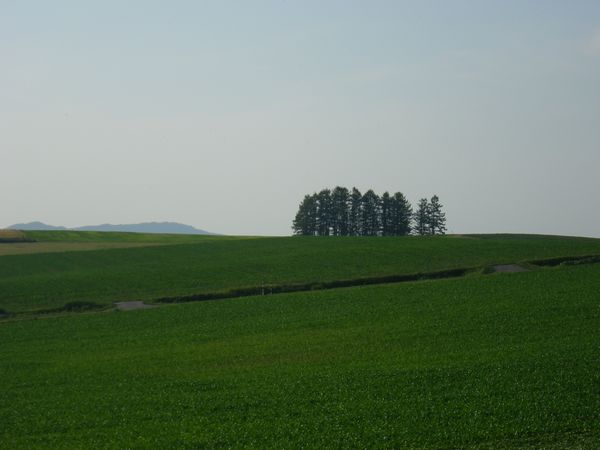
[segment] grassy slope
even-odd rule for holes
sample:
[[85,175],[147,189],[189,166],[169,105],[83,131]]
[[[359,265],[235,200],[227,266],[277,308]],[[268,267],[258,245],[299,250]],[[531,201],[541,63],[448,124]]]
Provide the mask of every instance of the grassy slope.
[[245,446],[258,448],[323,447],[428,448],[476,447],[481,448],[600,448],[600,293],[600,265],[539,270],[535,272],[338,290],[169,306],[153,310],[83,315],[0,324],[0,379],[4,380],[0,397],[0,441],[8,448],[172,447],[183,448]]
[[489,236],[485,238],[470,237],[402,238],[280,238],[236,239],[208,237],[198,243],[151,247],[47,254],[0,256],[0,308],[14,312],[59,307],[70,301],[91,301],[105,304],[128,299],[151,299],[159,297],[228,290],[232,288],[297,282],[320,281],[432,271],[450,268],[476,266],[569,255],[600,254],[600,239],[527,236]]

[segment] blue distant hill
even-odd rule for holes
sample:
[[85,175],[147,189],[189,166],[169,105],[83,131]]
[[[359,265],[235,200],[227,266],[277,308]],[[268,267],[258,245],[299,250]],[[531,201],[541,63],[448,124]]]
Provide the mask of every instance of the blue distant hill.
[[167,234],[215,234],[204,230],[198,229],[192,226],[173,222],[152,222],[133,224],[120,224],[116,225],[110,224],[105,224],[79,227],[75,228],[68,228],[60,226],[54,226],[45,224],[40,222],[25,223],[15,224],[9,227],[9,229],[45,231],[48,230],[63,230],[86,231],[113,232],[129,232],[144,233]]
[[23,223],[15,224],[8,227],[8,229],[24,230],[25,231],[29,230],[32,231],[39,231],[62,230],[67,230],[67,227],[48,225],[38,221],[33,221],[35,222]]

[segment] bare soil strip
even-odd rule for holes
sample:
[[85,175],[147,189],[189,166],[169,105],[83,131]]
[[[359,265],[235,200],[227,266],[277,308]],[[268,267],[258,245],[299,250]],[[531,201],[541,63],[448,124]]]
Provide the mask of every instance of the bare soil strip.
[[512,273],[527,272],[530,270],[517,264],[505,264],[503,265],[497,265],[492,267],[492,268],[495,273]]
[[123,311],[127,311],[141,309],[148,309],[156,307],[157,306],[145,304],[144,302],[140,301],[129,301],[127,302],[121,302],[115,303],[116,308],[119,310]]

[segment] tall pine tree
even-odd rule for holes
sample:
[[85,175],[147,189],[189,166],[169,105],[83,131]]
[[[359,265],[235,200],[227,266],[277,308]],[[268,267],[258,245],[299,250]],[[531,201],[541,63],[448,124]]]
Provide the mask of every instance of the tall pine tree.
[[306,219],[307,215],[306,211],[307,207],[307,202],[309,197],[310,196],[306,195],[301,203],[300,203],[298,211],[293,221],[292,227],[294,235],[307,235],[307,230]]
[[317,207],[316,194],[311,195],[306,195],[300,205],[293,223],[293,227],[294,234],[308,236],[317,234]]
[[362,235],[362,195],[360,191],[354,186],[350,197],[349,220],[349,236],[358,236]]
[[331,234],[331,226],[333,221],[332,212],[331,192],[330,189],[322,189],[317,195],[317,223],[318,235],[323,236],[327,236]]
[[401,192],[396,192],[391,199],[391,214],[392,234],[398,236],[403,236],[411,234],[412,229],[411,224],[413,216],[413,213],[411,204]]
[[338,186],[333,189],[331,194],[332,204],[332,217],[333,219],[332,228],[334,236],[347,236],[349,227],[349,201],[350,195],[348,189],[343,187]]
[[380,221],[381,225],[381,236],[387,236],[394,235],[393,201],[388,192],[386,191],[381,197],[381,217]]
[[416,212],[414,216],[415,229],[415,233],[422,236],[430,233],[430,209],[429,204],[426,198],[423,198],[419,200]]
[[362,236],[377,236],[380,228],[380,200],[373,190],[369,190],[362,196]]
[[435,194],[431,199],[429,206],[429,222],[430,234],[434,235],[438,234],[440,235],[444,235],[446,231],[446,221],[445,214],[442,210],[443,206],[439,201],[439,197]]

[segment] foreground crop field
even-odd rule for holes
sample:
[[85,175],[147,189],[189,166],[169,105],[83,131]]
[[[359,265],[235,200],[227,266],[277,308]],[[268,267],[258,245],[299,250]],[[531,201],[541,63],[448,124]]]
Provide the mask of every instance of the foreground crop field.
[[458,448],[600,448],[600,265],[549,268],[526,273],[481,275],[458,279],[397,284],[166,306],[144,311],[98,313],[0,323],[0,442],[4,448],[168,448],[241,447],[266,448]]
[[303,238],[299,237],[277,238],[235,238],[212,236],[175,236],[167,238],[155,235],[140,235],[132,237],[130,233],[39,232],[29,235],[41,242],[51,240],[58,245],[80,243],[91,245],[100,243],[157,244],[161,245],[88,251],[0,256],[0,309],[10,312],[32,312],[62,307],[69,302],[82,301],[108,306],[117,301],[142,300],[152,301],[162,297],[221,292],[250,287],[341,280],[436,271],[455,268],[467,268],[563,256],[600,255],[600,239],[511,235],[384,238]]

